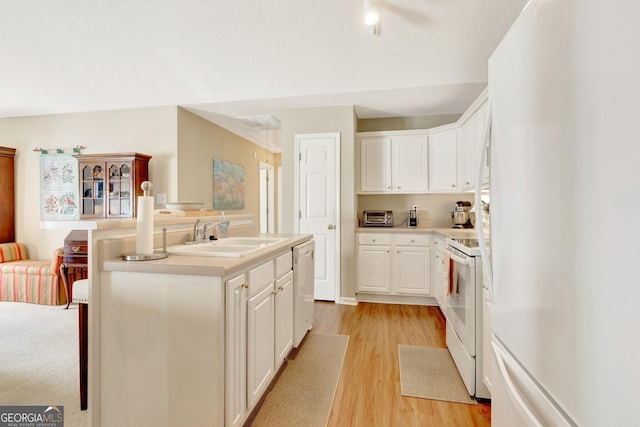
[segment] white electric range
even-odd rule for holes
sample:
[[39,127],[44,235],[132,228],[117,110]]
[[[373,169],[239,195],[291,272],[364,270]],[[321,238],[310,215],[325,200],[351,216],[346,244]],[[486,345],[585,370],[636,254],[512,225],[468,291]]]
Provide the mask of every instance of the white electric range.
[[482,308],[482,264],[478,239],[462,239],[446,238],[446,249],[450,261],[448,275],[457,277],[457,282],[450,282],[445,296],[446,336],[447,346],[470,395],[486,399],[490,398],[490,393],[483,381],[482,362]]

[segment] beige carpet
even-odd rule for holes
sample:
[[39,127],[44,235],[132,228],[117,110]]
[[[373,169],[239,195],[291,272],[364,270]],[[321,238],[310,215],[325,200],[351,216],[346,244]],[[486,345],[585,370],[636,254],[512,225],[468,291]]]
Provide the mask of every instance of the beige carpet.
[[476,400],[469,396],[465,386],[447,349],[416,346],[398,345],[401,382],[401,394],[406,396],[471,404],[477,404]]
[[269,426],[280,427],[284,426],[325,427],[328,421],[348,342],[349,336],[309,333],[294,360],[289,360],[281,375],[267,396],[251,425],[255,427]]
[[68,310],[63,310],[64,306],[50,306],[12,302],[0,302],[0,406],[11,405],[64,406],[64,423],[65,427],[87,426],[87,411],[80,411],[78,356],[78,314],[77,305],[73,304]]

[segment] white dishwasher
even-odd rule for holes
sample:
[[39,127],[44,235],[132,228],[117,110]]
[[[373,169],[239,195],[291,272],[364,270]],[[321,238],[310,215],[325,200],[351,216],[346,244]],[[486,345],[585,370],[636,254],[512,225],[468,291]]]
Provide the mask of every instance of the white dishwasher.
[[314,256],[315,242],[313,238],[299,245],[292,247],[293,255],[294,315],[294,322],[293,326],[294,340],[293,345],[296,349],[300,344],[307,332],[311,329],[314,318],[314,287],[315,275]]

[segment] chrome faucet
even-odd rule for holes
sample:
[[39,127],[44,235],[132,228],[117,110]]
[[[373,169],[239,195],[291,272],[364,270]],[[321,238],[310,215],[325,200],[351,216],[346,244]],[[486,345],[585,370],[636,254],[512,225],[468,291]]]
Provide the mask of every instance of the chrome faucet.
[[[219,231],[219,235],[217,238],[226,238],[229,225],[229,221],[222,221],[216,224],[212,222],[202,222],[199,218],[194,225],[193,230],[193,240],[189,242],[186,242],[186,244],[191,244],[203,242],[209,240],[210,236],[209,232],[213,232],[217,227]],[[214,240],[217,239],[214,236]]]
[[[212,226],[212,231],[217,228],[219,232],[217,238],[226,238],[227,236],[228,229],[229,225],[229,221],[221,221],[216,224]],[[206,226],[205,228],[205,236],[206,234]]]

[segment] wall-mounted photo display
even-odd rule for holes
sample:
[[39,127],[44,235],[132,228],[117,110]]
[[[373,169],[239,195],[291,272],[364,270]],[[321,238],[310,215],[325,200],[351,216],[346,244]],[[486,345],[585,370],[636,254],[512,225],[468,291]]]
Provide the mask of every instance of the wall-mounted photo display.
[[78,206],[79,202],[78,165],[77,159],[70,155],[58,154],[42,154],[40,161],[40,178],[41,186],[40,190],[41,204],[41,220],[45,221],[50,220],[74,220],[79,218],[79,211]]

